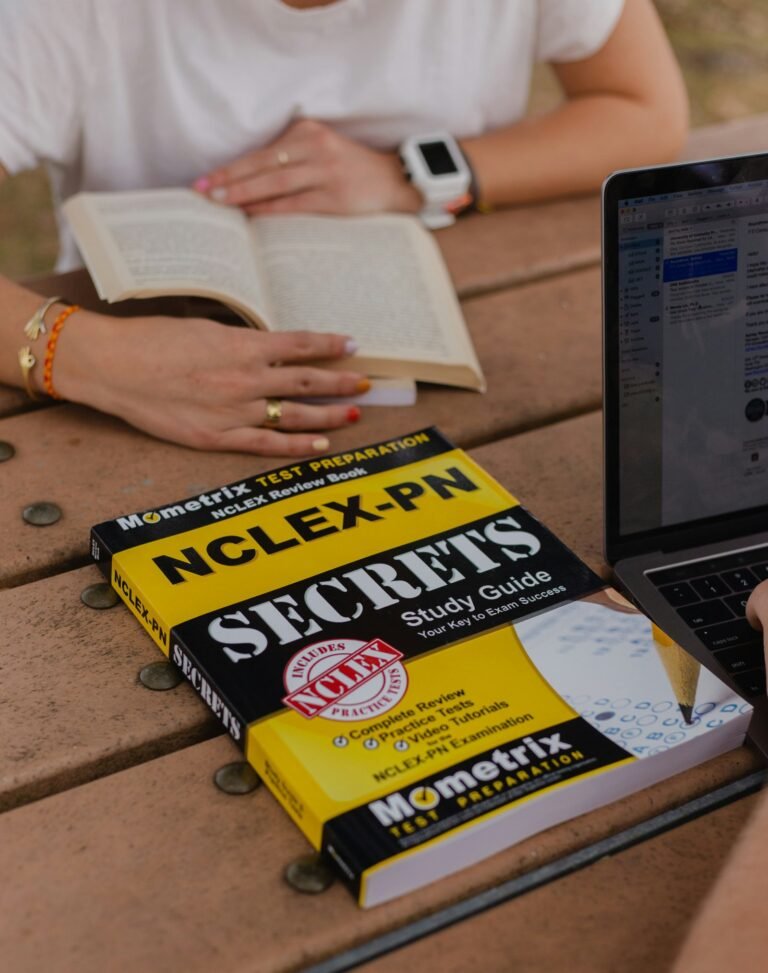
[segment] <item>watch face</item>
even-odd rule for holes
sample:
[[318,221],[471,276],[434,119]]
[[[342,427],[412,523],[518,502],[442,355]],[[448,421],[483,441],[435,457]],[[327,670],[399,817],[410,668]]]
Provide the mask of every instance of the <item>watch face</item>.
[[457,173],[459,170],[445,142],[441,141],[419,142],[418,147],[431,174],[437,176]]

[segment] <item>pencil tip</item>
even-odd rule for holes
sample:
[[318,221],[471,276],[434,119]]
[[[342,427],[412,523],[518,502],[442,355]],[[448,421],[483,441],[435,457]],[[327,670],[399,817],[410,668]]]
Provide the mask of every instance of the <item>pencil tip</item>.
[[679,707],[685,722],[690,725],[693,721],[693,707],[690,705],[679,703]]

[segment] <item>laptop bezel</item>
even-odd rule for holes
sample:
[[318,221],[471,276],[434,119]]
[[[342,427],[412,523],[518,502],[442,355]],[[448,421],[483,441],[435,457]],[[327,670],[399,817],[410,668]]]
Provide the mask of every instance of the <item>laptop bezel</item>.
[[675,551],[764,531],[768,522],[768,504],[746,510],[631,534],[622,534],[619,483],[619,330],[618,326],[619,290],[618,270],[619,252],[619,201],[623,200],[768,179],[768,152],[618,171],[607,178],[602,188],[603,394],[603,457],[604,551],[607,562],[612,565],[620,560],[657,551]]

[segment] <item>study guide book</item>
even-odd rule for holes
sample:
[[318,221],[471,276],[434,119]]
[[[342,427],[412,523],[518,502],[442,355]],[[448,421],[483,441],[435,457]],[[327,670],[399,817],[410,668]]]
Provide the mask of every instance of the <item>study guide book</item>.
[[662,660],[670,641],[582,562],[469,456],[431,427],[396,439],[294,463],[149,510],[129,512],[92,529],[91,554],[151,638],[180,669],[311,844],[332,860],[364,906],[375,905],[476,862],[543,829],[617,799],[741,744],[752,708],[709,672],[702,670],[688,718],[684,718]]
[[342,217],[301,215],[248,218],[241,210],[216,204],[189,189],[80,193],[67,200],[62,208],[101,299],[112,302],[133,298],[179,295],[211,298],[229,305],[251,326],[277,331],[308,330],[344,333],[358,341],[355,367],[377,377],[406,378],[485,391],[485,380],[438,245],[416,217],[400,214]]

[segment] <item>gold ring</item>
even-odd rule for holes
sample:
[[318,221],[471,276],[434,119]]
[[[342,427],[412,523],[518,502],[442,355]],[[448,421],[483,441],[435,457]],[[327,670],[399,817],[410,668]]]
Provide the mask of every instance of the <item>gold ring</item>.
[[266,400],[266,416],[264,422],[267,425],[277,425],[280,421],[282,417],[282,403],[280,399],[270,398]]
[[278,166],[282,167],[288,165],[290,161],[290,157],[287,151],[281,150],[276,153],[276,161]]

